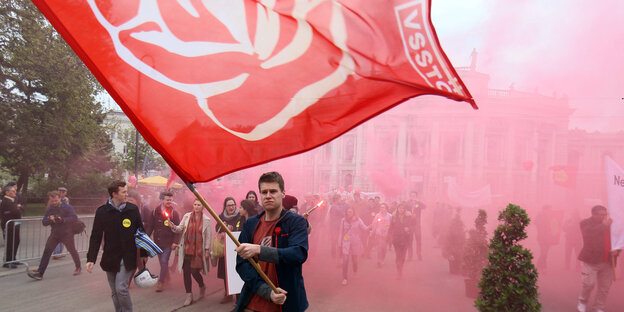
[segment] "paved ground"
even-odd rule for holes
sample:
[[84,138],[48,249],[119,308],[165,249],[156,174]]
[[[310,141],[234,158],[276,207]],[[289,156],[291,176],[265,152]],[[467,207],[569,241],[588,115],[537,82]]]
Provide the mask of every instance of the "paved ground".
[[[336,260],[332,260],[325,246],[329,238],[323,235],[313,248],[309,261],[305,264],[304,273],[310,306],[310,311],[475,311],[472,301],[464,296],[464,283],[462,277],[448,274],[448,263],[440,255],[440,251],[425,240],[423,261],[406,262],[406,271],[401,281],[397,279],[393,264],[395,254],[390,250],[384,267],[378,269],[373,260],[361,259],[358,274],[349,277],[349,285],[341,286],[341,270]],[[0,268],[0,311],[113,311],[105,275],[98,267],[92,275],[85,272],[76,277],[71,276],[73,265],[69,256],[59,260],[52,260],[44,279],[39,282],[26,277],[24,266],[13,270]],[[219,304],[223,289],[222,281],[215,278],[216,270],[212,270],[206,278],[209,296],[187,308],[180,308],[185,296],[180,276],[176,272],[176,277],[163,293],[155,293],[153,289],[138,289],[135,285],[130,289],[135,311],[230,311],[234,306],[230,304]],[[558,268],[540,272],[540,300],[543,305],[543,311],[574,311],[580,283],[580,272]],[[624,311],[624,274],[621,279],[614,283],[609,296],[607,311]],[[553,267],[562,262],[560,246],[553,248],[549,264]],[[147,265],[157,273],[158,264],[153,258]],[[38,265],[37,260],[30,265]],[[194,290],[197,294],[197,287],[195,283]]]

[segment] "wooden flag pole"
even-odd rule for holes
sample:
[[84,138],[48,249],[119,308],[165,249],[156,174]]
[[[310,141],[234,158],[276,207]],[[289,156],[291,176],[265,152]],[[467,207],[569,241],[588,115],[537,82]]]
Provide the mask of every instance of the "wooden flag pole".
[[616,256],[615,254],[611,254],[611,262],[613,273],[613,281],[616,281]]
[[[186,184],[187,186],[218,223],[220,227],[224,229],[228,235],[236,245],[236,246],[240,246],[241,244],[215,212],[205,200],[201,194],[197,190],[193,184],[187,182]],[[248,258],[249,261],[258,273],[262,278],[271,288],[277,294],[281,293],[262,270],[259,264],[252,258]]]

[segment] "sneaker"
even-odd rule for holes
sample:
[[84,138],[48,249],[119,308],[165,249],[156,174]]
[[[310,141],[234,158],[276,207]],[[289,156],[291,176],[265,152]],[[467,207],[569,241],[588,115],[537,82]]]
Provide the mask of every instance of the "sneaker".
[[66,256],[63,254],[57,254],[59,255],[54,255],[51,257],[55,260],[61,259],[62,258]]
[[343,278],[342,285],[347,285],[347,281],[348,280],[344,279]]
[[73,276],[76,276],[81,274],[81,267],[77,267],[73,273]]
[[577,311],[580,312],[586,312],[587,308],[585,303],[579,302],[577,306]]
[[8,264],[4,264],[3,267],[13,269],[17,268],[17,265],[16,265],[12,263],[6,263]]
[[31,271],[30,271],[26,274],[30,277],[36,280],[41,280],[43,277],[43,275],[39,272],[35,270]]

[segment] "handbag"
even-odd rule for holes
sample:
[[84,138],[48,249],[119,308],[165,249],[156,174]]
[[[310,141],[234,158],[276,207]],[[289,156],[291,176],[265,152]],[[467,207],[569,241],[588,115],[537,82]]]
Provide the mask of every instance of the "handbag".
[[71,224],[72,232],[75,235],[80,234],[84,232],[86,232],[86,226],[84,222],[78,219]]
[[212,246],[211,248],[213,257],[218,258],[224,257],[224,242],[219,236],[221,235],[216,235],[212,242]]

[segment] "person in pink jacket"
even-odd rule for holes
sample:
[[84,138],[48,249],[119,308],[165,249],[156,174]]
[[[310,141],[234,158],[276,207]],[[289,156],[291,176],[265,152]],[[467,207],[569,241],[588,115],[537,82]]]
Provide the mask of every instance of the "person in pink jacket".
[[339,249],[342,255],[342,267],[343,279],[342,284],[345,285],[347,284],[349,257],[353,264],[353,272],[357,274],[358,264],[358,256],[363,252],[362,235],[366,234],[369,229],[360,218],[355,215],[355,211],[352,207],[348,207],[345,211],[345,215],[340,224],[338,243]]
[[185,214],[181,220],[179,226],[169,221],[169,226],[174,232],[182,234],[178,247],[178,259],[183,259],[183,261],[178,261],[178,271],[183,271],[184,284],[187,296],[183,306],[188,306],[193,302],[191,276],[195,279],[199,286],[200,290],[199,298],[204,297],[206,290],[201,273],[208,274],[209,268],[208,263],[210,255],[210,245],[212,240],[211,221],[207,216],[202,213],[203,209],[201,202],[195,198],[193,205],[193,211]]

